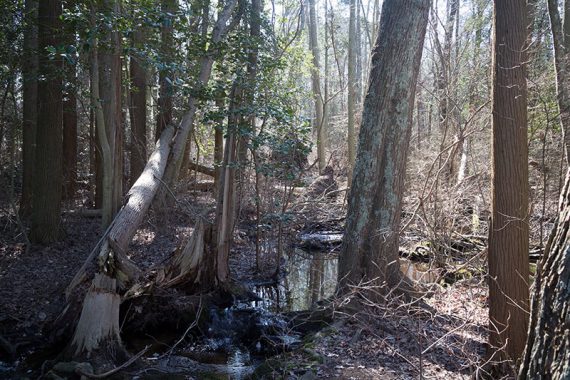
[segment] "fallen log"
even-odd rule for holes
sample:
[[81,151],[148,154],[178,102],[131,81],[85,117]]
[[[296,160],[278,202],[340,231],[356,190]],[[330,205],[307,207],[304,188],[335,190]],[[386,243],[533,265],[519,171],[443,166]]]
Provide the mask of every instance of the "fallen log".
[[215,168],[208,167],[191,161],[189,164],[189,169],[209,176],[214,177],[215,175]]

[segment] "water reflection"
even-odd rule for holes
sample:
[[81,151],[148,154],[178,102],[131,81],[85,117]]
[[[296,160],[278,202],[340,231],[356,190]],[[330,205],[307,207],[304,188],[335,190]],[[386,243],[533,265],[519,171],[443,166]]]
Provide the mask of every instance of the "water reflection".
[[318,301],[333,295],[337,284],[337,273],[338,255],[319,251],[310,252],[296,247],[289,255],[285,267],[285,275],[281,283],[274,285],[262,285],[256,286],[256,293],[264,300],[255,302],[255,307],[264,307],[272,311],[294,311],[307,310]]

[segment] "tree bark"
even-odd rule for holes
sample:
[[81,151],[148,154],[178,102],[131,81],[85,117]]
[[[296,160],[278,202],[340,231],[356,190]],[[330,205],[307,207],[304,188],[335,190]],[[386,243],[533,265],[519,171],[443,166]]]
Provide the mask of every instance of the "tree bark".
[[46,0],[40,2],[38,8],[38,49],[39,59],[38,74],[42,80],[38,82],[37,114],[41,116],[41,127],[37,128],[34,174],[33,206],[32,225],[30,235],[31,240],[40,243],[50,243],[59,239],[61,231],[60,219],[60,212],[62,193],[62,82],[61,73],[63,60],[59,57],[51,57],[48,48],[57,45],[60,41],[62,30],[62,24],[60,18],[62,14],[62,4],[60,0]]
[[564,19],[561,18],[557,0],[548,0],[548,8],[553,38],[554,52],[556,75],[557,98],[560,114],[560,121],[563,134],[564,145],[567,163],[570,163],[570,66],[570,0],[564,0]]
[[407,154],[411,131],[415,92],[431,0],[384,0],[376,44],[372,54],[369,88],[364,103],[358,150],[350,194],[345,234],[339,261],[339,287],[341,291],[348,291],[351,285],[366,283],[387,291],[389,287],[397,287],[402,278],[398,264],[399,233]]
[[492,213],[489,230],[488,258],[489,262],[489,295],[490,347],[500,358],[515,361],[520,359],[525,345],[528,319],[529,277],[528,170],[527,118],[526,72],[525,68],[526,56],[525,50],[526,36],[526,8],[520,6],[520,2],[515,0],[503,0],[494,3],[493,73],[492,105],[493,121],[492,188]]
[[560,380],[570,378],[570,335],[568,327],[568,318],[570,311],[570,260],[570,170],[568,170],[564,187],[559,204],[559,216],[541,262],[538,274],[535,280],[530,321],[529,335],[524,353],[524,359],[519,376],[520,380],[533,379],[545,379]]
[[[78,148],[77,144],[78,134],[77,92],[77,75],[76,62],[65,61],[65,93],[63,103],[63,163],[64,199],[73,199],[77,185],[77,174]],[[74,25],[71,23],[65,26],[65,36],[64,36],[66,48],[77,45],[75,36],[76,32]],[[67,1],[67,6],[71,11],[75,6],[75,0]]]
[[321,92],[320,77],[320,53],[317,34],[317,23],[315,5],[315,0],[309,0],[309,42],[312,55],[312,62],[313,66],[311,71],[312,85],[312,90],[315,103],[315,118],[313,124],[313,129],[317,136],[317,151],[319,172],[322,173],[326,165],[325,148],[325,132],[323,124],[323,100]]
[[348,154],[348,177],[348,183],[351,183],[353,174],[353,170],[356,157],[355,130],[355,110],[357,93],[356,63],[357,55],[356,47],[357,42],[356,33],[356,0],[350,0],[349,36],[348,59],[348,102],[347,106],[348,110],[348,130],[347,134]]
[[[130,61],[131,89],[130,97],[131,103],[130,113],[131,123],[131,144],[130,151],[131,155],[130,160],[130,176],[132,184],[139,177],[143,170],[147,160],[146,145],[147,147],[146,134],[146,126],[147,122],[146,105],[147,101],[146,97],[147,77],[147,73],[144,65],[140,63],[141,58],[136,54],[131,54]],[[139,25],[137,30],[133,31],[133,46],[135,50],[140,49],[145,41],[144,37],[143,26]]]
[[[112,154],[109,131],[106,127],[106,122],[100,95],[100,77],[98,39],[95,35],[92,38],[90,50],[90,59],[91,103],[97,138],[98,157],[97,174],[99,178],[97,182],[97,191],[100,196],[100,205],[102,209],[102,225],[104,229],[111,223],[113,216],[113,167]],[[90,12],[90,27],[94,30],[96,27],[96,18],[97,18],[95,5],[92,5]]]
[[173,118],[173,98],[172,100],[173,90],[172,84],[173,78],[173,71],[169,68],[174,58],[175,49],[173,33],[173,27],[174,15],[177,9],[177,0],[161,0],[161,9],[163,16],[161,31],[161,58],[163,61],[163,67],[159,72],[159,87],[158,110],[155,138],[157,141],[162,132],[167,126],[172,124]]
[[[107,256],[110,251],[114,251],[117,257],[125,256],[130,242],[144,218],[161,183],[170,151],[170,141],[174,134],[174,127],[165,129],[142,173],[127,194],[125,204],[116,216],[102,240],[104,242],[94,249],[90,256],[71,282],[66,291],[67,298],[77,286],[84,281],[86,276],[94,272],[95,264],[92,259],[97,255]],[[127,267],[126,271],[132,271]]]
[[[105,126],[111,151],[113,167],[112,178],[113,178],[112,199],[112,213],[114,216],[122,204],[123,170],[123,154],[122,143],[123,139],[122,126],[122,100],[121,91],[122,87],[121,78],[121,45],[119,32],[111,24],[111,28],[109,28],[102,33],[101,42],[103,46],[99,51],[99,55],[100,83],[99,83],[101,102],[105,119]],[[119,2],[116,0],[104,0],[100,2],[100,11],[107,17],[111,18],[118,17],[120,10]]]
[[23,217],[27,217],[31,214],[34,172],[34,156],[36,136],[37,114],[37,81],[38,59],[37,12],[38,2],[35,0],[26,0],[25,5],[25,18],[26,26],[24,32],[23,50],[22,73],[23,91],[22,95],[23,129],[23,142],[22,147],[23,153],[23,176],[22,191],[20,201],[20,213]]

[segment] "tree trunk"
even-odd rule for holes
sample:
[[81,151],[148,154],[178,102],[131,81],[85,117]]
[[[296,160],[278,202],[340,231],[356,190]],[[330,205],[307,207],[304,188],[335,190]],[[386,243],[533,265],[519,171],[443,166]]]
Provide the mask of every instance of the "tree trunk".
[[[109,133],[107,127],[100,95],[100,76],[98,42],[97,36],[93,36],[91,41],[90,56],[91,105],[94,119],[97,138],[97,158],[98,163],[96,172],[98,176],[97,187],[97,192],[100,196],[100,205],[102,209],[102,225],[104,229],[111,223],[113,216],[113,168],[112,153]],[[96,10],[94,4],[90,11],[90,25],[92,29],[96,29]]]
[[[143,171],[140,176],[132,186],[126,196],[125,204],[121,209],[114,219],[103,239],[109,242],[107,250],[114,250],[117,256],[125,255],[128,249],[128,246],[139,226],[142,222],[159,187],[164,174],[168,156],[171,148],[170,141],[174,134],[174,127],[165,129],[157,143],[154,151],[150,157]],[[74,288],[84,280],[85,273],[89,273],[88,268],[93,265],[92,259],[96,253],[92,253],[80,271],[76,275],[66,291],[68,297]]]
[[[113,25],[102,33],[102,44],[104,47],[99,50],[100,75],[100,80],[99,84],[101,101],[105,120],[105,126],[111,151],[113,167],[112,177],[113,181],[112,186],[112,214],[115,215],[122,203],[123,156],[122,141],[123,137],[122,128],[122,103],[121,90],[122,86],[121,79],[121,45],[119,32],[114,29]],[[118,17],[120,13],[120,7],[117,0],[103,0],[100,4],[100,11],[107,17],[111,18]]]
[[39,58],[38,75],[44,80],[38,81],[37,114],[41,116],[41,127],[37,128],[34,174],[34,180],[32,226],[30,236],[31,240],[41,243],[49,243],[58,240],[61,231],[60,220],[60,210],[62,194],[62,82],[61,77],[62,59],[58,57],[51,57],[48,48],[59,43],[62,31],[62,24],[60,18],[62,14],[62,4],[60,0],[47,0],[39,2],[38,13],[38,50]]
[[554,45],[554,52],[556,75],[557,97],[560,114],[560,122],[563,133],[564,145],[567,161],[570,162],[570,63],[570,0],[564,0],[564,19],[561,19],[557,0],[548,0],[548,8]]
[[[214,194],[219,194],[220,180],[222,173],[222,169],[224,146],[224,139],[223,120],[219,120],[216,124],[215,128],[214,145],[214,186],[215,190]],[[220,97],[221,98],[216,99],[216,105],[219,113],[223,111],[224,105],[224,98]]]
[[175,49],[173,33],[173,16],[177,9],[177,0],[161,0],[161,9],[163,16],[161,28],[161,58],[163,61],[163,67],[159,72],[159,86],[158,109],[155,139],[158,140],[162,132],[167,126],[172,124],[173,118],[173,99],[172,101],[173,89],[172,85],[173,77],[173,71],[169,69],[170,65],[174,59],[174,55]]
[[229,271],[229,257],[232,241],[235,217],[236,199],[236,185],[235,177],[237,156],[238,127],[239,129],[237,110],[240,104],[241,94],[241,89],[238,85],[234,84],[230,100],[230,106],[228,118],[228,135],[226,139],[219,192],[217,195],[216,210],[216,221],[214,233],[216,240],[216,276],[219,283],[228,283],[230,274]]
[[24,33],[23,50],[22,73],[23,91],[22,95],[23,111],[23,142],[22,147],[23,153],[23,177],[22,190],[20,202],[20,213],[23,217],[27,217],[31,214],[32,208],[32,199],[34,172],[34,156],[36,135],[37,115],[37,86],[38,54],[37,50],[38,46],[37,25],[37,12],[38,2],[35,0],[26,0],[25,4],[26,24]]
[[317,151],[319,172],[322,173],[326,165],[325,148],[325,132],[323,124],[323,100],[320,85],[320,54],[317,33],[317,23],[315,5],[315,0],[309,0],[309,42],[312,55],[312,62],[313,66],[311,71],[313,96],[315,101],[315,117],[313,125],[313,130],[317,136]]
[[348,152],[348,183],[352,183],[353,170],[356,156],[355,135],[355,112],[357,84],[356,71],[356,39],[356,0],[350,0],[349,38],[348,59],[348,130],[347,134]]
[[[65,94],[63,102],[63,163],[64,199],[73,199],[77,185],[77,176],[78,146],[77,148],[78,130],[77,95],[77,75],[76,62],[65,62]],[[75,35],[76,31],[74,26],[71,24],[65,26],[65,35],[64,37],[66,46],[76,46],[76,41]],[[68,9],[72,10],[75,6],[75,0],[66,2]]]
[[500,358],[516,361],[520,359],[525,345],[528,317],[529,280],[528,169],[526,74],[525,69],[526,55],[525,51],[526,33],[526,8],[520,6],[520,2],[515,0],[502,0],[494,3],[493,76],[493,98],[492,111],[493,115],[492,198],[492,216],[490,221],[488,254],[489,266],[489,295],[490,345]]
[[[130,111],[132,136],[130,151],[131,155],[130,160],[130,176],[132,184],[139,177],[143,170],[147,160],[146,145],[147,147],[146,134],[146,126],[147,122],[146,107],[146,101],[147,73],[144,65],[140,63],[141,58],[136,54],[132,54],[130,58],[131,91],[130,95],[131,105]],[[139,29],[133,32],[133,45],[135,49],[141,49],[142,45],[145,41],[143,31]],[[140,24],[137,28],[144,28]]]
[[519,378],[523,380],[530,379],[545,379],[560,380],[570,378],[570,336],[568,328],[568,317],[570,309],[570,258],[570,171],[568,169],[565,185],[560,198],[558,219],[540,264],[540,269],[535,280],[530,321],[529,335],[524,354],[524,359]]
[[411,131],[415,92],[431,0],[384,0],[378,35],[372,58],[368,92],[364,104],[358,150],[350,194],[345,234],[339,261],[339,286],[341,291],[347,291],[351,285],[367,283],[387,291],[386,287],[397,287],[402,278],[398,264],[399,233],[407,155]]

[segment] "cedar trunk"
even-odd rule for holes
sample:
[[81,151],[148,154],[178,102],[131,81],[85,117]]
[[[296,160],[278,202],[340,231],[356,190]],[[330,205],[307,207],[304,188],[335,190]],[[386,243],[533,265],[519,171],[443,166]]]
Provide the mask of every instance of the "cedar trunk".
[[525,63],[526,23],[526,8],[520,6],[520,2],[515,0],[502,0],[494,3],[493,73],[492,108],[493,117],[492,192],[492,214],[489,232],[488,258],[489,262],[489,293],[490,345],[500,358],[516,361],[520,359],[525,344],[528,318],[529,278],[528,171],[527,124],[527,108]]
[[415,91],[431,0],[387,0],[383,3],[378,36],[372,55],[369,87],[364,103],[358,150],[350,194],[345,236],[339,262],[339,285],[341,291],[346,291],[351,286],[365,282],[377,287],[396,287],[401,279],[398,260],[400,219],[408,150],[411,131]]
[[[73,199],[77,184],[77,171],[78,149],[77,145],[78,131],[77,92],[77,83],[76,79],[77,73],[75,62],[66,62],[65,67],[65,77],[66,83],[63,104],[63,163],[64,199]],[[65,34],[66,45],[75,46],[75,28],[71,25],[66,25]],[[67,6],[70,9],[75,6],[74,1],[68,1]]]
[[49,243],[58,240],[60,233],[60,210],[62,194],[62,84],[61,76],[62,59],[58,57],[51,57],[47,49],[51,46],[57,46],[61,35],[62,24],[60,18],[62,14],[62,3],[58,0],[44,0],[39,3],[38,10],[38,48],[39,60],[38,73],[42,80],[38,82],[37,114],[41,116],[41,125],[37,129],[34,171],[34,179],[32,224],[30,236],[31,240],[41,243]]
[[37,115],[37,77],[38,63],[37,46],[38,42],[37,37],[37,12],[38,2],[35,0],[26,0],[25,5],[26,20],[26,25],[24,33],[23,50],[22,75],[23,89],[22,99],[23,105],[23,142],[22,146],[23,154],[23,176],[22,191],[20,203],[20,214],[25,217],[31,215],[34,171],[34,156],[36,135]]

